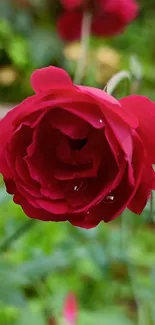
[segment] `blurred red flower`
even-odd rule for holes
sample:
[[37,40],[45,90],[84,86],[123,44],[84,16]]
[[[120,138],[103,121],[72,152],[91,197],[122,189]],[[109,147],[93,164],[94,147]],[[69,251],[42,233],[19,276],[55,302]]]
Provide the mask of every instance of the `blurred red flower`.
[[116,35],[122,32],[129,23],[136,18],[138,11],[138,5],[135,0],[61,0],[61,2],[64,7],[66,11],[60,16],[57,23],[58,31],[61,37],[65,40],[71,41],[79,39],[81,34],[81,28],[82,22],[83,12],[86,11],[92,12],[93,17],[92,22],[91,31],[93,35],[95,35],[107,37]]
[[68,295],[65,300],[63,312],[63,318],[66,322],[69,325],[76,325],[78,309],[78,306],[76,296],[72,293],[68,294]]
[[[63,321],[68,325],[76,325],[77,323],[78,305],[76,297],[73,293],[69,293],[66,297],[64,303],[62,315],[63,317]],[[56,319],[52,317],[52,318],[49,319],[48,324],[49,325],[57,325],[58,323]]]

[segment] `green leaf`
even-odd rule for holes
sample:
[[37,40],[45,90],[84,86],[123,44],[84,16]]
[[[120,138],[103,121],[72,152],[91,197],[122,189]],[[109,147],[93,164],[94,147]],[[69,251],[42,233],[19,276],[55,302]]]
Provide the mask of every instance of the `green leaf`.
[[13,38],[8,45],[7,51],[8,55],[11,59],[13,61],[14,65],[19,66],[17,67],[22,68],[24,67],[28,64],[29,60],[28,55],[28,47],[26,42],[22,37],[18,36],[17,36]]
[[21,272],[25,274],[31,279],[37,279],[48,274],[50,274],[66,268],[69,264],[69,262],[67,256],[65,256],[65,253],[60,251],[55,251],[55,253],[51,256],[43,256],[39,258],[29,262],[24,263],[19,269],[20,271]]
[[8,40],[12,39],[13,32],[12,31],[11,26],[8,21],[1,19],[0,20],[0,39],[5,41],[6,42]]
[[3,279],[7,284],[11,286],[11,285],[16,286],[24,286],[29,283],[28,277],[23,273],[21,273],[17,266],[13,265],[13,264],[8,262],[8,261],[1,258],[0,261],[0,279]]
[[24,11],[20,10],[22,11],[17,11],[15,16],[14,19],[14,25],[15,31],[18,31],[16,32],[21,33],[27,36],[31,35],[32,30],[33,26],[32,16],[29,11]]
[[13,9],[11,5],[10,6],[10,1],[8,0],[1,0],[0,3],[0,20],[1,18],[4,19],[8,19],[8,21],[11,17],[13,13]]
[[139,324],[142,325],[155,325],[155,321],[154,317],[155,315],[153,311],[154,309],[153,305],[146,302],[147,303],[142,303],[139,307],[139,314],[138,312],[139,318]]
[[100,325],[104,324],[107,325],[134,325],[135,323],[124,315],[122,310],[120,310],[116,308],[108,307],[110,308],[104,308],[102,311],[90,313],[91,312],[81,312],[80,315],[79,325],[92,325],[96,324]]
[[7,279],[1,278],[0,279],[0,303],[6,305],[10,306],[21,307],[25,306],[26,303],[25,298],[22,292],[22,290],[9,283],[8,283]]
[[105,252],[103,245],[100,244],[96,242],[95,244],[95,242],[89,246],[89,252],[91,257],[95,263],[95,264],[99,265],[102,269],[106,270],[105,267],[106,269],[107,262],[108,262],[106,257]]
[[10,306],[14,306],[21,307],[25,306],[26,301],[23,293],[21,287],[29,282],[25,275],[19,272],[15,266],[1,258],[0,263],[0,302],[3,304]]
[[0,189],[0,204],[2,204],[3,203],[11,200],[11,196],[7,193],[5,188],[3,187],[1,188]]
[[62,55],[62,44],[58,37],[54,34],[47,30],[38,28],[33,31],[31,36],[29,40],[29,45],[30,53],[33,64],[35,68],[43,66],[50,64],[53,60],[59,61]]
[[28,308],[25,308],[21,310],[18,320],[16,324],[17,325],[47,325],[47,323],[43,314],[43,312],[40,312],[42,311],[38,309],[36,310]]

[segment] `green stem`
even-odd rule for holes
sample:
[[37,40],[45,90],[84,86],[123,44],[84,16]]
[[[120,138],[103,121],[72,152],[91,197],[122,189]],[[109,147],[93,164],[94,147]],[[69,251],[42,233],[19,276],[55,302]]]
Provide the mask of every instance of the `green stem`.
[[17,229],[16,228],[15,232],[6,238],[4,239],[2,243],[0,243],[0,252],[2,252],[6,250],[11,246],[14,241],[18,239],[27,232],[36,224],[36,220],[34,219],[30,220],[30,218],[28,221],[23,224]]
[[84,12],[83,17],[81,35],[81,54],[77,64],[74,81],[75,84],[80,84],[84,76],[87,61],[89,46],[89,40],[90,36],[91,28],[92,17],[90,12]]

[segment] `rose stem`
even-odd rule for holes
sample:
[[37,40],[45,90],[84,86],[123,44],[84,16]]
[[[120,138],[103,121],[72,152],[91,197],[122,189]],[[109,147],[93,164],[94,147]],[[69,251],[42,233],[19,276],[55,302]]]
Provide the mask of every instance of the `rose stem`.
[[16,229],[14,233],[5,239],[4,240],[1,244],[0,242],[0,252],[2,252],[6,250],[11,246],[13,242],[19,238],[32,228],[36,223],[36,220],[34,219],[30,220],[29,220],[23,224],[17,229]]
[[84,12],[83,15],[82,25],[81,32],[81,51],[79,59],[77,63],[77,67],[76,68],[74,82],[75,84],[79,84],[81,83],[84,76],[87,60],[88,56],[89,44],[90,34],[91,30],[92,16],[90,12]]

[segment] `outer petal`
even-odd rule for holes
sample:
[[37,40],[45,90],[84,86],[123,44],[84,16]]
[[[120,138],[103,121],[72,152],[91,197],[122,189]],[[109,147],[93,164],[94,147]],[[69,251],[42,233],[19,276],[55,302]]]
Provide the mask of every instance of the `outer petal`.
[[152,163],[155,163],[155,103],[150,100],[146,97],[142,96],[130,96],[124,98],[120,100],[120,102],[124,110],[133,114],[137,117],[139,124],[138,130],[137,130],[142,140],[149,155],[149,157]]
[[0,171],[6,179],[11,178],[12,174],[9,168],[5,158],[5,152],[7,144],[10,140],[13,134],[14,128],[14,126],[18,126],[19,125],[21,120],[26,116],[30,114],[34,111],[37,111],[39,106],[39,101],[37,101],[36,96],[31,96],[33,97],[30,97],[25,100],[19,105],[10,110],[0,121]]
[[39,207],[45,210],[46,211],[51,212],[49,213],[57,215],[62,214],[67,214],[65,213],[69,212],[69,208],[65,201],[61,200],[54,200],[56,201],[49,200],[42,198],[44,199],[37,199],[36,201]]
[[26,215],[30,217],[30,218],[43,220],[44,221],[67,221],[67,219],[68,219],[66,214],[58,215],[58,214],[56,215],[41,208],[37,208],[31,205],[31,203],[23,197],[20,193],[16,192],[16,193],[14,196],[14,202],[17,204],[21,205],[22,208]]
[[52,66],[44,68],[40,69],[39,69],[34,72],[31,77],[31,84],[36,93],[46,91],[52,90],[52,88],[67,88],[72,87],[72,83],[71,79],[67,73],[67,72],[62,69]]
[[[16,112],[12,120],[12,124],[16,127],[25,120],[26,117],[35,112],[43,112],[51,110],[54,108],[59,107],[63,108],[69,111],[83,119],[87,121],[91,120],[91,124],[96,126],[98,128],[102,128],[104,124],[100,122],[101,117],[102,119],[102,114],[99,108],[95,105],[99,103],[94,102],[92,98],[89,94],[84,94],[79,91],[77,87],[71,87],[67,89],[53,89],[52,94],[47,93],[49,92],[37,94],[25,100],[19,105],[15,108]],[[80,110],[78,109],[80,104]],[[82,107],[81,109],[81,105],[83,105]]]
[[129,206],[128,207],[130,210],[137,214],[141,214],[141,213],[145,207],[146,204],[149,198],[150,198],[151,190],[153,187],[154,172],[152,168],[149,163],[146,162],[144,168],[143,175],[141,181],[141,182],[136,193]]
[[94,100],[97,100],[98,104],[99,104],[103,114],[106,116],[115,118],[116,117],[120,117],[122,120],[123,121],[131,127],[133,128],[137,128],[138,124],[138,123],[137,119],[133,113],[133,112],[128,111],[128,112],[123,109],[119,102],[115,98],[103,91],[102,90],[90,87],[82,86],[77,87],[84,93],[89,93],[90,96],[94,98]]
[[5,117],[0,120],[0,171],[3,175],[3,176],[7,178],[11,178],[12,174],[9,168],[5,158],[5,154],[6,146],[8,142],[12,135],[12,124],[14,119],[17,115],[17,109],[15,108],[11,110],[5,115]]

